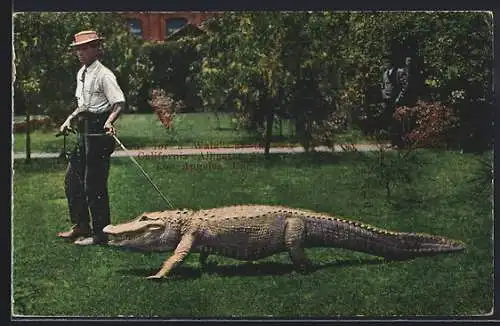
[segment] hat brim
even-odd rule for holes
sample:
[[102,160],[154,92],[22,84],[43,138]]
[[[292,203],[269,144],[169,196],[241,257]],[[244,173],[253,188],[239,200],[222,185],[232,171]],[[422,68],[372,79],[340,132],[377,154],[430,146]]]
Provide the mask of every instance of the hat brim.
[[93,42],[98,42],[103,40],[105,39],[101,37],[97,37],[99,38],[88,40],[87,40],[79,42],[74,42],[70,44],[70,47],[74,47],[85,44]]

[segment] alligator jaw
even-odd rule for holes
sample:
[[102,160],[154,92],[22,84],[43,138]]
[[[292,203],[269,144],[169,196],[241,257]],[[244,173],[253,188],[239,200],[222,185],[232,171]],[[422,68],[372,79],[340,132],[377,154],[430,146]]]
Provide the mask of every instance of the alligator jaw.
[[115,246],[120,246],[124,245],[133,238],[133,235],[138,233],[132,232],[120,232],[120,230],[117,230],[116,226],[112,225],[107,225],[103,230],[104,233],[110,237],[110,240],[108,241],[108,245]]
[[112,246],[135,246],[138,244],[144,243],[146,239],[144,239],[147,235],[159,230],[163,228],[158,225],[147,223],[126,223],[128,224],[112,225],[108,225],[102,231],[110,237],[108,244]]

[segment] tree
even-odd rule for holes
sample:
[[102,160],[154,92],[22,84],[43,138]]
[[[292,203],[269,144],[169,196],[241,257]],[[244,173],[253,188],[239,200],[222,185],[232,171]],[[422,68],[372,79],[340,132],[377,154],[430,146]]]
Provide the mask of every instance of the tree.
[[336,15],[329,13],[294,13],[261,12],[257,13],[228,13],[210,24],[206,36],[199,38],[197,47],[202,54],[199,79],[200,95],[209,110],[216,111],[229,106],[233,106],[241,119],[245,120],[250,129],[260,132],[264,140],[266,157],[269,151],[275,117],[291,117],[295,119],[304,145],[307,149],[312,134],[310,129],[314,121],[323,119],[336,108],[335,104],[339,86],[337,77],[339,47],[335,41],[341,39],[346,27],[344,23],[345,14]]
[[[147,78],[149,71],[148,62],[141,62],[137,60],[143,42],[131,34],[125,22],[118,14],[100,13],[68,13],[34,12],[14,15],[14,43],[16,74],[14,86],[15,96],[14,110],[15,114],[26,114],[28,121],[31,114],[48,114],[56,123],[60,123],[75,108],[74,93],[76,82],[76,72],[80,65],[69,45],[73,39],[73,35],[79,31],[87,29],[95,29],[100,34],[105,37],[103,62],[115,72],[120,85],[127,96],[127,101],[130,107],[136,105],[137,99],[137,91]],[[26,139],[29,143],[29,131]],[[27,149],[29,153],[29,144]]]
[[461,134],[484,133],[483,137],[487,139],[492,129],[490,124],[492,116],[492,15],[486,12],[420,12],[386,13],[351,13],[348,24],[349,28],[348,38],[342,44],[342,56],[345,60],[341,70],[341,76],[344,92],[340,106],[354,113],[355,107],[360,107],[362,112],[356,112],[356,116],[369,116],[368,108],[380,101],[380,68],[383,56],[390,56],[396,65],[401,65],[405,56],[412,56],[416,70],[423,72],[419,93],[422,99],[429,101],[439,101],[446,104],[453,103],[461,122]]
[[173,95],[174,101],[183,101],[188,109],[192,110],[197,109],[201,106],[199,97],[197,96],[194,83],[191,82],[193,73],[191,65],[199,59],[197,52],[191,38],[189,36],[176,40],[170,40],[164,43],[160,43],[146,42],[143,47],[139,59],[150,63],[151,67],[151,73],[150,78],[147,82],[143,84],[145,94],[154,89],[162,89]]

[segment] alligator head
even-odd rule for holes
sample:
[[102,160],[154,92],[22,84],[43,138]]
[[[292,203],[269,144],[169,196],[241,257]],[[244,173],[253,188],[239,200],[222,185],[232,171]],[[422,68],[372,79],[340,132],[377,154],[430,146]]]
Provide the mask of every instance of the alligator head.
[[145,251],[168,251],[174,249],[180,239],[180,231],[182,224],[182,218],[186,215],[187,211],[182,211],[174,211],[146,212],[138,216],[132,220],[124,223],[113,225],[107,225],[103,230],[110,238],[109,245],[114,246],[140,250]]

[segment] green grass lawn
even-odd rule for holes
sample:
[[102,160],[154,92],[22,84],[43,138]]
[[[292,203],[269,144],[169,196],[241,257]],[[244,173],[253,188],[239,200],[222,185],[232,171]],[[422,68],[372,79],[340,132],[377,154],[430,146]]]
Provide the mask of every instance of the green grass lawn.
[[[177,115],[173,124],[173,129],[165,129],[154,114],[123,114],[117,122],[118,136],[124,145],[130,149],[144,147],[185,146],[205,145],[214,146],[229,146],[233,144],[259,144],[259,137],[244,130],[236,130],[230,114],[221,114],[219,123],[214,114],[202,113],[187,113]],[[48,131],[37,130],[31,134],[32,152],[60,152],[63,146],[63,138],[54,137],[57,130]],[[275,136],[273,146],[277,146],[283,143],[298,143],[296,137],[293,136],[293,127],[291,122],[285,121],[282,126],[282,137],[277,124],[274,132]],[[339,141],[354,142],[367,142],[358,131],[350,131],[339,135]],[[15,133],[14,138],[14,152],[25,152],[25,133]],[[74,144],[76,137],[72,134],[68,139],[68,144]]]
[[[14,163],[13,268],[14,314],[60,316],[77,316],[244,317],[292,317],[451,315],[487,314],[491,311],[493,298],[492,223],[489,183],[476,178],[481,171],[477,157],[451,152],[422,151],[422,175],[413,185],[398,185],[389,201],[382,186],[367,184],[366,166],[369,162],[352,154],[273,155],[270,161],[264,162],[261,156],[234,156],[218,160],[206,158],[139,158],[140,163],[175,206],[195,209],[247,203],[278,204],[330,213],[390,229],[438,234],[466,242],[467,251],[399,262],[388,262],[365,254],[339,249],[311,249],[306,251],[319,269],[306,275],[294,272],[286,252],[251,264],[210,255],[209,262],[215,262],[206,272],[199,272],[198,254],[190,254],[183,265],[173,271],[170,278],[157,282],[144,279],[158,270],[169,253],[144,253],[123,251],[108,247],[81,247],[56,239],[56,233],[69,227],[66,202],[63,188],[64,162],[54,159],[34,160],[30,167],[18,161]],[[168,207],[128,158],[113,158],[109,186],[113,222],[126,221],[145,211],[164,210]]]

